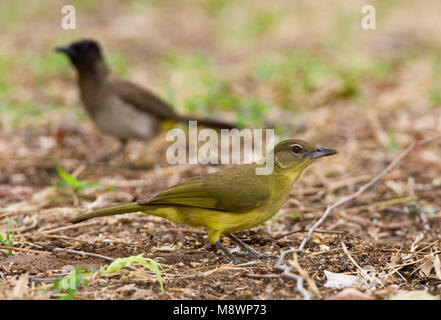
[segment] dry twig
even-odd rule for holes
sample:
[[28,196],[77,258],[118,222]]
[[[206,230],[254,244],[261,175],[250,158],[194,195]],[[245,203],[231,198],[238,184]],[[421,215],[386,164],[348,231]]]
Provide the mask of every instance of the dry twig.
[[16,251],[29,252],[29,253],[44,254],[51,254],[51,252],[38,250],[27,249],[25,248],[21,248],[9,246],[0,246],[0,249]]
[[116,259],[109,257],[97,254],[82,251],[78,251],[69,249],[60,248],[56,248],[52,250],[55,253],[59,252],[63,252],[71,254],[79,255],[84,256],[96,258],[111,262],[115,261]]
[[70,230],[68,229],[78,228],[91,225],[95,225],[97,223],[94,221],[88,221],[84,223],[73,224],[61,227],[48,230],[39,230],[39,232],[46,234],[61,231]]
[[297,291],[303,296],[304,300],[311,300],[312,298],[312,293],[305,289],[303,285],[305,278],[299,275],[292,273],[293,269],[284,263],[285,256],[289,253],[293,253],[291,252],[293,251],[290,250],[286,251],[282,251],[278,261],[276,263],[275,268],[280,271],[282,272],[280,276],[295,280],[297,281]]
[[322,298],[322,297],[314,280],[309,277],[308,272],[301,267],[298,261],[298,257],[296,252],[293,255],[293,260],[288,261],[292,267],[303,277],[304,277],[310,289],[314,295],[320,299]]

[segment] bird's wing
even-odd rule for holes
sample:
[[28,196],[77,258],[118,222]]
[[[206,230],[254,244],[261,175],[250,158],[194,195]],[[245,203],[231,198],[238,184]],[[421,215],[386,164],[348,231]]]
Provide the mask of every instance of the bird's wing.
[[111,84],[116,92],[122,100],[132,105],[138,109],[146,112],[162,120],[179,120],[180,116],[174,112],[172,108],[164,101],[148,90],[126,80],[115,77],[111,78]]
[[167,120],[174,120],[186,123],[191,120],[197,121],[202,125],[214,128],[218,128],[231,129],[239,126],[227,122],[211,119],[198,118],[193,116],[190,117],[177,114],[166,102],[148,90],[133,83],[117,77],[112,76],[110,83],[114,90],[122,100],[130,104],[139,110],[146,112],[164,121]]
[[251,176],[238,167],[196,179],[192,179],[176,186],[170,188],[161,193],[150,200],[137,202],[140,204],[153,205],[153,204],[176,205],[195,207],[239,213],[251,210],[260,206],[270,198],[271,194],[265,183],[258,181],[260,176],[256,176],[253,171]]

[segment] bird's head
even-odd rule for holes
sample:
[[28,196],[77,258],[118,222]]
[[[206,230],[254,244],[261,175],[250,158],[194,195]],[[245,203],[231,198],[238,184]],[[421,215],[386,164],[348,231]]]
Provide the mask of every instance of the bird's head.
[[300,170],[300,172],[317,159],[326,156],[332,155],[337,153],[337,150],[331,149],[332,148],[316,147],[315,145],[302,140],[294,139],[287,139],[277,144],[274,149],[274,164],[281,169],[296,170]]
[[75,67],[80,71],[91,71],[95,69],[97,64],[102,62],[102,58],[100,46],[96,41],[92,40],[81,40],[72,43],[66,46],[59,46],[54,49],[57,51],[66,54],[69,58]]

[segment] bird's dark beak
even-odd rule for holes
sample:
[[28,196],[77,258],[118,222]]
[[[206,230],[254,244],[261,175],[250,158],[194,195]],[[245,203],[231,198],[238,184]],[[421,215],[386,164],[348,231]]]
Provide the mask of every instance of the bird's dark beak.
[[55,46],[55,51],[67,54],[68,55],[70,55],[72,52],[71,48],[69,47],[71,46],[57,46],[56,48]]
[[338,151],[334,149],[322,147],[319,147],[316,149],[317,150],[310,153],[310,157],[313,159],[315,159],[326,156],[332,155],[338,153]]

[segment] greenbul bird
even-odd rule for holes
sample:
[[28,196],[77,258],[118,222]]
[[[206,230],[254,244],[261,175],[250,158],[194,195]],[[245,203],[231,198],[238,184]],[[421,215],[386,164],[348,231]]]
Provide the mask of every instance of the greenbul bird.
[[310,143],[301,140],[287,139],[277,144],[273,150],[274,154],[274,169],[272,173],[267,175],[256,175],[256,168],[262,164],[248,164],[238,165],[229,169],[207,175],[203,177],[191,179],[163,191],[149,199],[100,209],[77,217],[71,222],[76,223],[98,217],[134,212],[139,212],[164,218],[177,223],[206,228],[209,242],[216,244],[236,264],[237,260],[232,254],[219,240],[221,234],[229,237],[247,251],[249,256],[253,258],[263,258],[268,256],[258,253],[231,233],[259,225],[273,216],[281,208],[288,198],[293,184],[299,177],[304,170],[318,158],[335,154],[338,152],[329,148],[317,147]]
[[100,130],[117,138],[122,143],[117,151],[110,154],[104,160],[108,161],[123,151],[124,147],[128,140],[139,139],[147,142],[161,132],[162,124],[166,121],[187,123],[191,120],[196,120],[199,124],[207,127],[231,129],[235,126],[222,121],[185,116],[177,114],[167,103],[147,89],[141,87],[133,83],[120,78],[112,73],[104,60],[101,49],[98,43],[92,40],[81,40],[66,46],[56,47],[56,51],[66,54],[77,71],[78,77],[78,84],[82,101],[89,115]]

